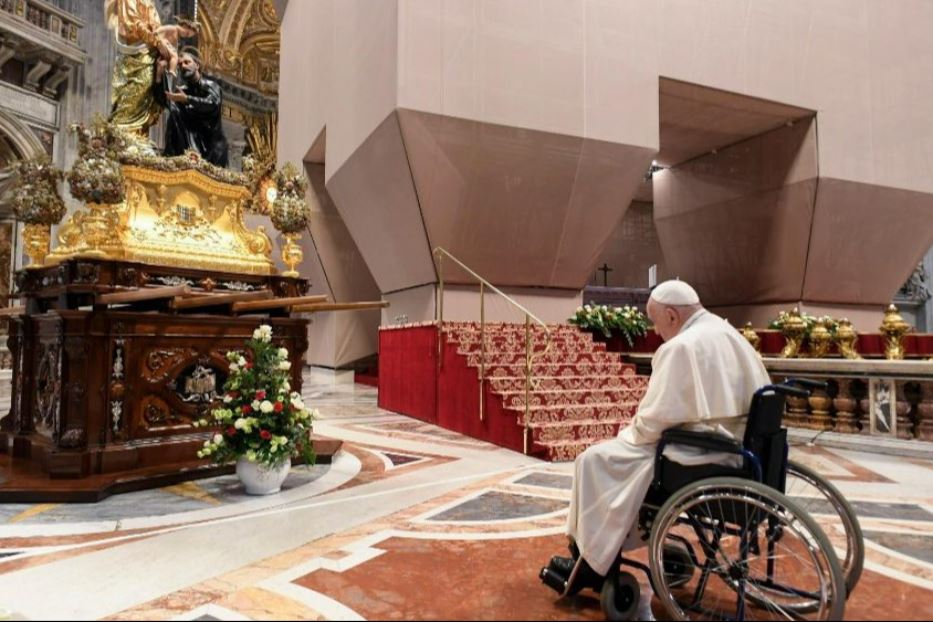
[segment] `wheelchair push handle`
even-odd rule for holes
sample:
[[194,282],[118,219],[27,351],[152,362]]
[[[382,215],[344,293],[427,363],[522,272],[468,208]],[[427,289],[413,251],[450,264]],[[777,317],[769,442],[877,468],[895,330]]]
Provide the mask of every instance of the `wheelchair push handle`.
[[785,385],[797,385],[805,388],[809,390],[819,389],[826,390],[829,385],[825,382],[811,379],[801,378],[789,378],[785,380]]
[[805,398],[809,397],[811,393],[811,389],[826,389],[828,385],[824,382],[807,379],[788,378],[785,382],[779,384],[767,385],[759,389],[756,393],[763,394],[771,391],[787,396],[793,396]]
[[778,393],[788,396],[793,396],[807,398],[810,396],[810,390],[799,388],[785,384],[780,384],[778,385],[770,385],[768,388]]

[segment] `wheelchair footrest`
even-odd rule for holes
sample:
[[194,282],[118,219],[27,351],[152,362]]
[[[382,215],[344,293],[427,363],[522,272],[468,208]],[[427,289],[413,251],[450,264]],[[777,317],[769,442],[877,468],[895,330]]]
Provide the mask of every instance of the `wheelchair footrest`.
[[563,594],[566,590],[566,579],[558,573],[545,566],[539,573],[539,577],[544,584],[553,589],[559,594]]

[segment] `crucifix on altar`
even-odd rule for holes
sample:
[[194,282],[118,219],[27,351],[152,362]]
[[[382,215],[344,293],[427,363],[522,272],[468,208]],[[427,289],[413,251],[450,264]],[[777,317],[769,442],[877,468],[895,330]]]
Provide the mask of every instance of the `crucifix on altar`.
[[607,280],[608,272],[613,271],[613,269],[609,267],[607,263],[604,262],[603,266],[597,269],[597,272],[603,272],[603,285],[604,287],[608,286]]

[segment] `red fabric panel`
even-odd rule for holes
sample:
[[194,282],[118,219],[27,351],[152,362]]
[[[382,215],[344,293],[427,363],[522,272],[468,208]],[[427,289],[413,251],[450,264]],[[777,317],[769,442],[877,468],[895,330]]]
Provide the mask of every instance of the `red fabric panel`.
[[379,352],[378,407],[432,423],[436,423],[437,373],[437,328],[432,326],[416,327],[379,331]]
[[933,334],[929,333],[917,333],[919,334],[909,335],[910,340],[908,343],[908,352],[911,354],[915,354],[924,357],[928,357],[933,356]]
[[630,346],[625,338],[616,334],[607,340],[603,338],[596,339],[599,341],[605,341],[607,345],[607,351],[612,352],[630,352],[645,353],[654,352],[664,341],[652,329],[643,337],[635,337],[633,340],[634,345]]
[[516,422],[515,411],[507,411],[502,408],[501,398],[486,388],[484,420],[480,422],[479,413],[479,369],[468,366],[466,357],[459,355],[455,344],[444,344],[443,361],[438,384],[438,413],[437,424],[447,429],[518,451],[523,449],[522,428]]

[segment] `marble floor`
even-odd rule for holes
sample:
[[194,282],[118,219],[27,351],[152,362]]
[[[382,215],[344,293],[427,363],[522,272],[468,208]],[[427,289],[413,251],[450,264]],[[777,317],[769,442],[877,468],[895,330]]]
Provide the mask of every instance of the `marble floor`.
[[[565,551],[564,531],[572,473],[570,464],[549,464],[378,409],[374,387],[334,382],[330,375],[308,372],[303,392],[305,401],[321,411],[314,431],[346,442],[332,464],[294,468],[281,494],[257,498],[243,495],[233,475],[111,497],[97,504],[0,505],[0,617],[19,619],[259,620],[306,619],[603,619],[597,599],[589,594],[561,600],[539,582],[535,574],[551,555]],[[798,444],[791,455],[829,477],[856,506],[866,537],[866,570],[847,607],[846,618],[933,620],[933,461]]]

